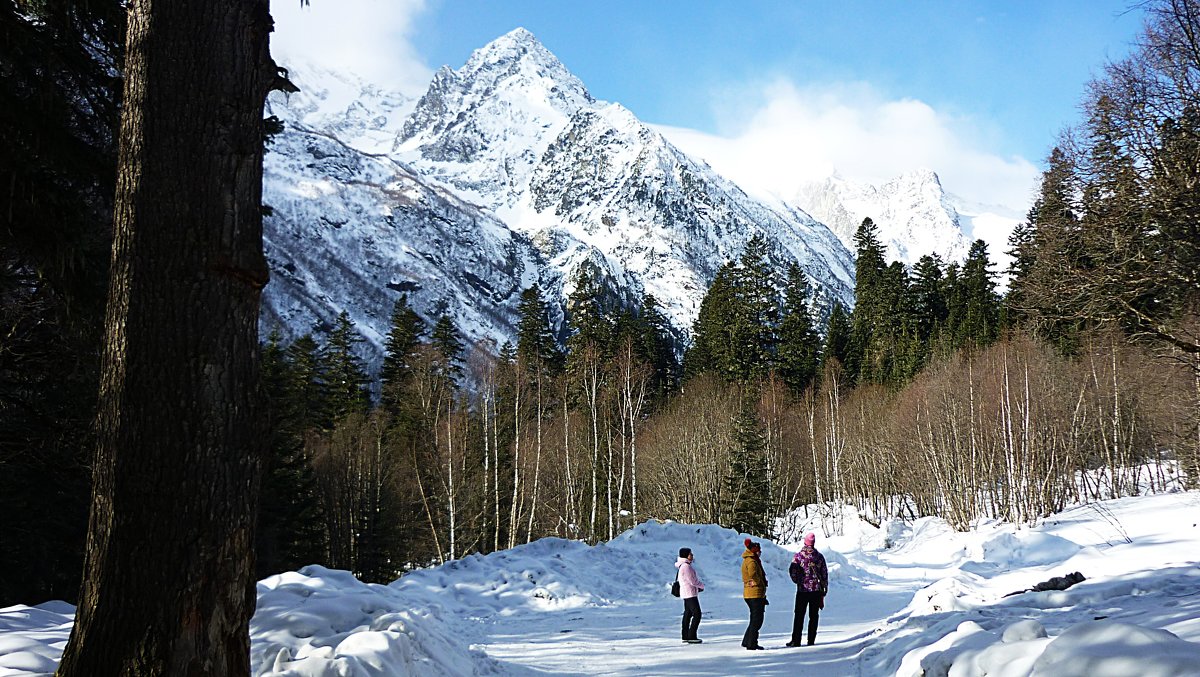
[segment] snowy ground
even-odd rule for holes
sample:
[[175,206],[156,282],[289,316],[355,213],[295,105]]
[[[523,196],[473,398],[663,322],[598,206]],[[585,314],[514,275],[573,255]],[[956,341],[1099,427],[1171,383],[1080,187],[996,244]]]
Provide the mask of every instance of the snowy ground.
[[[844,535],[817,540],[829,560],[832,582],[816,646],[788,650],[794,591],[785,570],[796,545],[764,543],[763,558],[771,585],[762,641],[769,651],[748,652],[739,647],[747,616],[738,575],[743,536],[719,527],[648,522],[598,547],[554,538],[413,573],[388,586],[362,584],[348,574],[314,566],[268,578],[259,584],[259,608],[252,624],[253,675],[283,677],[417,675],[734,675],[945,675],[949,677],[1034,675],[1111,677],[1200,674],[1200,492],[1121,499],[1070,510],[1031,530],[991,524],[958,534],[938,519],[885,523],[878,529],[854,519],[845,520]],[[52,673],[70,629],[72,607],[60,602],[0,609],[0,676]],[[696,552],[696,567],[707,588],[702,596],[701,646],[679,641],[681,603],[668,595],[677,549],[685,544]],[[1077,570],[1088,579],[1066,591],[1004,595]]]

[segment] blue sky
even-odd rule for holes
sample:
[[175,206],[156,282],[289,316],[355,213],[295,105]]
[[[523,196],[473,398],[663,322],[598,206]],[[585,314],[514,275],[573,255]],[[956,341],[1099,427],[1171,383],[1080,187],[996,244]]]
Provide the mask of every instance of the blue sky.
[[[597,98],[622,103],[644,121],[664,127],[674,141],[738,180],[763,183],[782,176],[815,178],[832,168],[851,178],[879,182],[906,169],[928,167],[939,172],[947,189],[981,202],[995,202],[1023,209],[1042,161],[1061,129],[1077,120],[1077,106],[1089,78],[1109,59],[1123,57],[1140,29],[1141,17],[1128,0],[1020,0],[820,2],[611,0],[601,3],[542,0],[315,0],[302,12],[294,0],[279,0],[273,9],[279,23],[273,48],[277,55],[303,50],[306,58],[340,64],[418,95],[434,69],[444,64],[458,69],[475,49],[520,25],[530,30],[576,74]],[[767,187],[785,193],[786,183]]]

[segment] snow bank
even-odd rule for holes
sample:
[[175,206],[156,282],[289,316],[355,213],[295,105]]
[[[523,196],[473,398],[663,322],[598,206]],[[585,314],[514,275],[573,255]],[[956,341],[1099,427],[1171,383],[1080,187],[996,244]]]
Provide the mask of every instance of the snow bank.
[[[872,525],[844,513],[837,535],[826,538],[821,523],[793,520],[799,534],[815,530],[831,569],[831,589],[815,648],[747,653],[738,645],[746,620],[739,571],[745,535],[715,526],[648,521],[599,546],[551,538],[488,555],[475,555],[407,575],[388,585],[364,584],[346,572],[312,566],[266,578],[258,584],[258,610],[251,624],[252,674],[256,677],[381,677],[385,675],[604,674],[789,675],[809,667],[814,674],[971,677],[1152,675],[1200,676],[1200,493],[1182,493],[1122,499],[1065,511],[1033,529],[986,522],[963,534],[934,518]],[[53,672],[66,642],[74,609],[62,602],[0,609],[0,677],[25,677]],[[796,546],[760,540],[772,598],[761,643],[779,649],[790,635],[792,586],[786,572]],[[705,582],[701,646],[679,643],[679,603],[668,592],[679,547],[692,548],[700,578]],[[1066,590],[1007,594],[1074,570],[1088,579]]]
[[70,631],[75,610],[73,606],[60,602],[50,602],[32,607],[21,605],[0,609],[0,676],[53,673],[56,669]]
[[[1033,530],[1019,530],[1009,525],[983,525],[980,530],[953,537],[940,533],[932,540],[936,551],[947,552],[947,542],[962,543],[965,560],[915,594],[894,634],[902,637],[906,627],[923,623],[924,642],[912,641],[899,661],[896,675],[961,677],[1150,675],[1179,677],[1200,675],[1200,575],[1195,553],[1200,552],[1199,502],[1195,493],[1128,498],[1071,509]],[[1052,573],[1059,576],[1077,569],[1090,579],[1066,590],[1010,594],[1013,590],[1028,589]],[[903,548],[915,554],[917,543],[914,539]]]
[[461,641],[464,620],[448,616],[442,607],[418,600],[385,586],[363,583],[347,572],[331,570],[316,565],[274,576],[258,583],[258,607],[251,625],[251,654],[253,676],[303,677],[383,677],[389,675],[467,675],[490,669],[490,658]]
[[1145,677],[1168,677],[1200,674],[1200,644],[1184,641],[1167,630],[1150,629],[1118,622],[1104,620],[1072,627],[1049,643],[1034,665],[1033,674],[1060,677],[1120,677],[1130,675]]

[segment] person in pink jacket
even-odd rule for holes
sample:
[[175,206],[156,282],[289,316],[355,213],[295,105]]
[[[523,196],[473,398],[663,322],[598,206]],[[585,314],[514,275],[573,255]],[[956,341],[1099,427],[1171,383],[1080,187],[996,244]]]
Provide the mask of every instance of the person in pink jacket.
[[697,637],[697,631],[701,618],[701,609],[698,599],[698,593],[704,590],[704,585],[699,579],[693,567],[694,556],[690,548],[684,547],[679,550],[679,558],[675,564],[678,569],[678,578],[681,598],[684,606],[682,625],[682,639],[684,643],[697,644],[703,641]]

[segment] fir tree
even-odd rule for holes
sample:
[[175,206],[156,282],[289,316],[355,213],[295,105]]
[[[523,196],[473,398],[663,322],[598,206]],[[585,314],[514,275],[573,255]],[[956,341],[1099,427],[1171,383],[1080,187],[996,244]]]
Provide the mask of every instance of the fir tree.
[[753,398],[747,394],[742,397],[741,408],[736,418],[734,445],[730,457],[730,467],[726,478],[725,489],[728,502],[727,513],[730,527],[740,532],[758,535],[768,534],[768,519],[771,491],[768,480],[765,454],[766,440],[756,413]]
[[961,266],[956,262],[951,262],[946,267],[943,279],[944,297],[946,301],[946,322],[942,331],[938,333],[932,351],[935,355],[944,356],[950,355],[959,347],[958,340],[961,334],[961,327],[965,314],[965,305],[962,292],[961,277]]
[[534,365],[539,365],[553,373],[561,371],[563,364],[563,356],[553,335],[550,324],[547,305],[537,283],[522,292],[519,305],[518,340],[516,347],[516,356],[519,362],[530,368]]
[[886,267],[883,247],[879,240],[877,227],[869,217],[864,219],[856,231],[854,238],[856,250],[855,306],[851,317],[852,327],[851,336],[844,366],[847,379],[856,383],[865,367],[872,376],[872,367],[863,365],[871,346],[876,328],[884,323],[888,310],[883,304],[881,295]]
[[659,400],[674,389],[681,370],[676,354],[675,342],[671,332],[668,320],[659,308],[657,299],[652,294],[645,294],[642,299],[634,327],[635,338],[641,357],[652,366],[654,374],[652,390]]
[[1003,300],[1001,325],[1006,328],[1014,328],[1024,323],[1029,317],[1025,288],[1036,259],[1035,244],[1036,229],[1034,225],[1038,219],[1039,207],[1036,203],[1029,211],[1025,220],[1015,226],[1007,241],[1010,248],[1007,252],[1011,259],[1008,271],[1008,291]]
[[1200,104],[1194,104],[1177,117],[1163,121],[1159,129],[1159,142],[1149,182],[1147,219],[1152,227],[1152,236],[1147,248],[1147,256],[1165,268],[1165,274],[1140,279],[1141,284],[1155,285],[1155,293],[1163,302],[1163,308],[1154,310],[1157,317],[1183,315],[1188,307],[1200,304],[1200,189]]
[[425,331],[425,323],[409,304],[407,295],[402,295],[394,305],[389,333],[385,343],[385,354],[380,375],[382,386],[382,402],[385,410],[394,413],[399,405],[399,400],[412,377],[412,371],[416,350]]
[[367,388],[367,376],[361,360],[355,352],[355,345],[361,342],[362,338],[356,332],[347,312],[343,311],[337,318],[334,328],[329,335],[327,344],[322,353],[322,365],[330,411],[334,420],[351,413],[364,413],[369,405],[369,396]]
[[995,290],[996,286],[988,257],[986,243],[982,240],[977,240],[972,244],[962,270],[962,274],[956,293],[956,301],[960,306],[961,320],[957,327],[956,346],[970,345],[981,347],[989,345],[999,337],[1000,301]]
[[927,360],[938,335],[944,328],[948,315],[946,293],[941,259],[936,255],[923,255],[914,266],[909,293],[915,335],[923,345],[921,360],[922,364]]
[[692,330],[693,339],[684,359],[684,374],[687,379],[711,370],[727,380],[735,376],[731,363],[734,350],[734,334],[731,320],[736,302],[735,293],[735,270],[733,262],[728,262],[719,269],[702,302]]
[[784,299],[783,318],[781,322],[778,353],[778,367],[780,375],[793,394],[799,394],[812,384],[817,374],[820,346],[808,306],[809,288],[804,274],[796,263],[791,263],[788,268]]
[[87,2],[7,2],[0,6],[0,221],[0,462],[0,513],[5,516],[5,544],[0,553],[0,607],[42,599],[76,601],[83,564],[95,440],[94,414],[99,384],[101,340],[111,249],[112,212],[117,162],[116,125],[121,86],[126,5],[115,0]]
[[756,233],[748,242],[736,269],[734,314],[731,318],[733,337],[728,367],[737,381],[763,378],[774,365],[778,345],[779,303],[775,276],[770,264],[766,239]]
[[303,410],[289,399],[295,393],[291,385],[296,379],[286,351],[280,343],[280,334],[274,331],[263,349],[261,388],[266,402],[267,418],[267,453],[261,490],[256,551],[257,577],[262,578],[281,571],[293,570],[308,564],[323,561],[324,545],[323,533],[319,525],[323,522],[315,477],[304,448],[304,424],[296,415]]
[[510,341],[506,341],[502,345],[499,352],[498,357],[501,362],[507,364],[514,364],[517,360],[517,348]]
[[593,345],[603,355],[611,355],[617,332],[615,312],[606,300],[606,290],[600,279],[590,266],[581,266],[575,289],[568,299],[569,319],[573,333],[568,342],[569,346]]
[[896,387],[906,382],[913,374],[911,370],[911,337],[914,333],[907,273],[903,263],[894,262],[884,269],[877,285],[873,291],[871,305],[876,309],[875,318],[864,347],[860,372],[860,381],[865,382],[890,385]]
[[844,365],[849,358],[852,329],[851,321],[840,302],[835,302],[830,314],[829,322],[822,352],[822,364],[827,363],[831,360],[835,360],[839,363]]
[[333,416],[329,406],[325,376],[320,351],[320,347],[309,333],[298,338],[288,346],[286,358],[289,368],[285,372],[288,413],[302,430],[328,430],[332,428]]
[[462,375],[461,357],[463,350],[463,344],[458,335],[458,330],[448,315],[443,314],[439,318],[432,332],[432,345],[437,355],[439,373],[446,379],[452,388],[456,387]]

